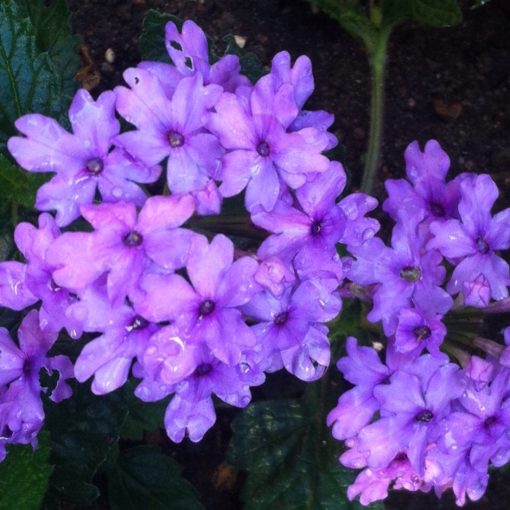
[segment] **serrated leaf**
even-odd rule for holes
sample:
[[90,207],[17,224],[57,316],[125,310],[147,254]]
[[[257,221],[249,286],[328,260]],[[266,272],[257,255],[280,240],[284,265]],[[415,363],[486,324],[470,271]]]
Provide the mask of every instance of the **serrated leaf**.
[[0,151],[4,148],[7,138],[15,133],[14,122],[22,114],[34,112],[55,116],[60,114],[61,110],[62,83],[48,54],[39,52],[33,28],[29,19],[23,18],[24,10],[13,0],[1,0],[0,5]]
[[79,38],[72,34],[69,18],[70,14],[65,0],[17,0],[19,5],[23,7],[31,21],[39,51],[48,53],[61,80],[62,92],[70,99],[78,88],[79,84],[74,78],[80,66],[80,58],[78,52]]
[[[277,508],[283,510],[351,510],[363,508],[359,503],[347,501],[346,490],[355,474],[339,465],[337,459],[340,452],[340,444],[333,441],[325,425],[326,414],[330,407],[322,397],[325,381],[308,385],[304,398],[258,402],[251,405],[232,424],[234,434],[228,453],[228,461],[236,468],[246,470],[248,474],[242,494],[245,503],[244,510],[267,510]],[[374,505],[367,508],[383,508]]]
[[441,27],[450,26],[458,24],[462,21],[462,12],[456,0],[412,0],[412,15],[415,20],[424,24],[435,27]]
[[143,21],[142,32],[139,40],[140,52],[143,60],[171,63],[171,60],[166,49],[165,42],[165,26],[167,22],[172,21],[180,28],[183,22],[180,18],[169,14],[163,14],[155,10],[150,9],[146,14]]
[[143,446],[123,451],[117,459],[117,464],[108,471],[108,494],[111,510],[204,510],[197,498],[192,485],[180,476],[181,469],[177,462],[154,448]]
[[30,208],[34,207],[35,196],[38,189],[47,179],[46,174],[31,174],[13,164],[4,156],[0,153],[0,198],[17,202],[25,207]]
[[42,432],[39,436],[39,446],[34,452],[31,446],[25,446],[17,445],[8,447],[8,454],[6,460],[0,464],[0,509],[25,510],[35,510],[39,509],[48,485],[49,478],[53,469],[49,462],[49,434]]

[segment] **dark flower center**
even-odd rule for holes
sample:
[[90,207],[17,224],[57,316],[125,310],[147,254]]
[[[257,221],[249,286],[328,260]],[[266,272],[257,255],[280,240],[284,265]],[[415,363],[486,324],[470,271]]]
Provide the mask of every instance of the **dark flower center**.
[[207,363],[203,363],[199,365],[198,365],[196,369],[195,370],[194,375],[200,377],[204,376],[208,374],[212,371],[213,368],[211,364]]
[[433,418],[433,413],[428,410],[424,410],[422,411],[416,415],[415,420],[419,422],[427,423],[431,421]]
[[149,323],[146,319],[142,317],[137,315],[133,319],[131,323],[126,328],[128,331],[139,330],[145,329],[149,324]]
[[433,202],[431,203],[430,204],[430,209],[434,216],[439,217],[444,217],[445,215],[445,211],[442,205],[441,205],[437,203]]
[[481,254],[486,254],[489,250],[489,246],[488,244],[482,237],[478,237],[476,241],[476,246],[478,250]]
[[408,459],[408,457],[406,453],[404,452],[400,452],[395,456],[394,461],[404,461]]
[[485,428],[489,428],[496,424],[498,420],[496,416],[492,416],[488,418],[487,418],[484,423]]
[[313,222],[310,228],[310,233],[311,231],[312,236],[317,236],[321,233],[322,229],[322,225],[320,221],[317,220]]
[[49,284],[51,291],[56,292],[58,292],[63,289],[51,278]]
[[401,269],[401,270],[399,274],[401,278],[408,282],[414,283],[414,282],[418,281],[421,277],[421,270],[419,267],[415,266],[406,266]]
[[214,312],[215,308],[215,304],[212,300],[208,299],[207,299],[200,304],[199,311],[199,315],[202,316],[206,316]]
[[85,166],[86,166],[86,170],[90,173],[94,175],[98,175],[102,172],[104,168],[104,164],[102,159],[100,158],[93,158],[89,160],[88,160]]
[[257,147],[257,151],[259,155],[263,157],[267,157],[270,153],[270,149],[269,144],[265,141],[260,141]]
[[274,324],[279,326],[283,325],[287,322],[288,318],[288,312],[281,312],[274,317]]
[[24,375],[28,377],[32,374],[34,367],[33,362],[31,358],[26,358],[24,362],[22,370]]
[[418,341],[422,341],[428,339],[431,335],[431,331],[429,327],[427,326],[420,326],[415,328],[413,332],[415,336]]
[[10,428],[8,424],[5,424],[1,430],[0,428],[0,439],[9,439],[12,437],[13,433],[12,429]]
[[184,136],[180,133],[176,131],[170,131],[168,134],[168,140],[172,148],[176,148],[181,147],[184,145]]
[[130,232],[124,237],[123,241],[126,246],[133,247],[137,247],[141,245],[143,241],[143,236],[138,232],[134,230]]

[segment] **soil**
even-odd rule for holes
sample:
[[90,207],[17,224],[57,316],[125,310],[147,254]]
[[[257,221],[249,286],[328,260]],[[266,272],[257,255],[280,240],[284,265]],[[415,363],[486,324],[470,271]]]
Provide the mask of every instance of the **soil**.
[[[428,28],[409,23],[399,26],[391,37],[386,85],[386,112],[380,178],[404,176],[403,152],[408,143],[416,139],[423,143],[431,138],[437,139],[450,156],[454,174],[464,171],[485,172],[493,175],[505,196],[510,194],[510,17],[503,2],[494,1],[476,10],[464,8],[465,19],[462,25],[445,29]],[[196,21],[214,40],[231,33],[246,38],[246,50],[256,53],[266,65],[275,53],[285,49],[295,58],[306,53],[313,61],[316,89],[309,106],[334,112],[336,120],[332,129],[346,148],[345,165],[354,186],[359,185],[368,136],[369,70],[363,46],[346,33],[332,19],[313,11],[308,3],[296,0],[69,0],[74,31],[81,36],[100,75],[100,81],[94,93],[122,84],[122,70],[139,62],[138,40],[145,11],[152,8]],[[223,452],[228,441],[231,413],[221,412],[215,430],[199,445],[188,445],[173,451],[185,467],[185,473],[198,487],[207,510],[243,508],[238,497],[240,481],[222,465]],[[452,508],[452,501],[438,503],[435,498],[398,494],[389,498],[387,507],[392,509],[421,508]],[[498,476],[483,501],[467,508],[505,508],[510,495],[505,486],[510,479],[508,474]],[[380,185],[377,192],[382,196]]]

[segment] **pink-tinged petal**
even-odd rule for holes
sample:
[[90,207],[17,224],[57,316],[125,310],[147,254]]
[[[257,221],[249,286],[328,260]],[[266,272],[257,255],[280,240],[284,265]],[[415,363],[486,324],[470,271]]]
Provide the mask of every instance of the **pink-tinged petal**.
[[159,322],[169,320],[176,320],[183,314],[188,314],[198,308],[200,299],[196,294],[193,289],[185,279],[175,274],[168,275],[148,273],[144,275],[140,282],[140,288],[145,294],[136,297],[134,304],[135,310],[141,315],[147,319],[154,322]]
[[174,193],[186,193],[199,190],[206,186],[209,180],[209,176],[206,169],[198,162],[193,159],[192,154],[185,146],[181,148],[172,150],[169,156],[167,164],[167,179],[170,190]]
[[115,117],[115,107],[116,97],[114,91],[108,91],[101,93],[96,102],[92,97],[88,91],[84,89],[79,89],[75,95],[69,109],[69,117],[74,133],[85,145],[85,148],[89,144],[97,150],[99,155],[106,155],[111,144],[112,138],[120,132],[120,125],[118,121]]
[[353,281],[362,285],[368,285],[380,282],[380,275],[383,274],[393,257],[391,251],[384,244],[380,238],[372,237],[359,246],[350,246],[349,252],[357,258],[352,264],[348,271],[348,277]]
[[149,61],[142,61],[137,67],[145,70],[156,76],[165,92],[167,98],[171,99],[177,85],[182,78],[181,73],[172,65],[159,62]]
[[187,435],[192,442],[199,442],[205,434],[214,424],[216,420],[216,416],[213,403],[210,397],[204,399],[198,402],[188,402],[175,395],[168,406],[165,415],[164,421],[167,435],[173,442],[180,443]]
[[104,203],[115,203],[119,201],[130,202],[141,208],[147,199],[145,191],[137,184],[131,181],[111,175],[104,174],[98,181],[98,188]]
[[123,148],[132,156],[150,167],[157,165],[170,154],[171,148],[166,137],[165,131],[157,131],[150,126],[141,130],[137,130],[125,132],[115,138],[114,143]]
[[67,381],[69,379],[74,377],[74,367],[72,361],[66,356],[60,354],[49,359],[49,363],[48,367],[52,372],[57,372],[58,376],[58,380],[54,389],[52,390],[50,398],[53,402],[58,403],[68,398],[72,395],[72,390]]
[[215,215],[220,214],[222,203],[222,196],[221,196],[218,188],[212,178],[203,189],[191,193],[195,201],[196,214],[200,215]]
[[8,141],[8,149],[19,165],[31,172],[61,172],[65,175],[70,175],[80,170],[87,155],[87,151],[78,140],[65,130],[54,120],[39,114],[30,114],[20,118],[15,122],[17,129],[26,137],[11,137]]
[[179,72],[184,76],[192,74],[197,71],[204,76],[208,76],[209,64],[209,58],[207,38],[201,28],[194,22],[190,20],[186,20],[182,27],[182,34],[180,34],[176,26],[173,22],[168,22],[165,27],[165,45],[169,55]]
[[220,234],[215,236],[209,245],[206,239],[202,237],[196,238],[192,244],[191,251],[187,267],[189,277],[194,287],[201,296],[211,298],[215,296],[219,281],[224,271],[230,267],[233,261],[234,251],[233,243],[225,236]]
[[271,292],[274,297],[280,297],[288,283],[295,282],[295,276],[291,268],[280,259],[278,257],[270,256],[262,260],[254,276],[255,281],[260,285]]
[[130,230],[135,227],[137,218],[136,208],[134,204],[125,202],[119,202],[110,204],[87,205],[81,207],[82,216],[97,230],[108,230],[117,232],[124,230]]
[[466,179],[462,181],[460,185],[461,191],[461,199],[458,206],[459,214],[467,230],[473,237],[485,233],[489,228],[491,221],[491,217],[490,212],[499,194],[499,190],[491,177],[486,174],[482,174],[470,179]]
[[[427,385],[425,399],[427,404],[427,408],[434,413],[438,413],[445,409],[449,402],[461,396],[464,391],[467,382],[463,373],[458,366],[452,363],[448,363],[435,371]],[[445,393],[445,388],[449,389]]]
[[[421,384],[419,377],[400,371],[391,376],[391,383],[388,385],[378,385],[374,390],[374,395],[380,403],[382,409],[387,412],[397,414],[413,414],[419,410],[426,407]],[[395,398],[395,395],[399,395],[403,398]]]
[[206,82],[221,85],[226,92],[235,92],[239,87],[248,86],[251,88],[251,83],[248,78],[240,74],[241,68],[238,55],[225,55],[217,62],[211,66],[208,81]]
[[417,194],[413,187],[407,180],[401,179],[386,179],[385,186],[388,196],[383,205],[383,210],[391,216],[395,221],[407,219],[411,216],[414,221],[421,221],[426,212],[426,205],[425,201],[421,196]]
[[114,176],[118,179],[122,179],[132,181],[139,183],[152,183],[158,180],[161,174],[161,167],[158,165],[148,167],[135,159],[128,153],[122,149],[116,148],[108,154],[104,161],[104,170],[102,176],[109,175],[107,177]]
[[184,78],[179,82],[172,98],[170,113],[171,117],[173,123],[186,134],[192,133],[203,127],[207,120],[207,110],[213,107],[218,101],[222,93],[222,88],[217,85],[212,85],[204,86],[202,75],[198,73],[193,76]]
[[41,213],[38,218],[38,229],[31,224],[24,222],[17,225],[14,233],[14,237],[17,247],[23,254],[28,261],[32,262],[36,261],[42,265],[44,264],[46,250],[52,245],[54,240],[60,236],[60,230],[57,226],[53,216],[47,213]]
[[479,274],[473,281],[463,283],[462,288],[464,299],[464,304],[467,306],[471,306],[480,308],[484,308],[488,306],[490,301],[491,293],[489,282],[483,274]]
[[280,200],[276,204],[271,212],[260,211],[252,215],[252,220],[254,224],[270,232],[277,234],[285,234],[289,236],[296,236],[303,237],[309,233],[311,225],[311,219],[304,213]]
[[[131,293],[135,287],[144,267],[145,257],[143,250],[139,249],[121,249],[113,251],[108,248],[108,256],[105,251],[105,256],[109,271],[107,279],[107,293],[110,300],[114,305],[119,305],[123,303],[127,295]],[[101,256],[101,250],[98,255]]]
[[173,271],[177,270],[186,266],[193,241],[199,234],[187,229],[176,229],[169,231],[163,231],[155,232],[144,238],[144,248],[147,255],[155,262],[164,268]]
[[314,180],[306,184],[297,190],[296,195],[300,204],[305,212],[312,216],[317,212],[322,213],[328,212],[334,205],[337,198],[345,187],[346,181],[346,176],[341,164],[337,162],[331,162],[328,170],[316,176]]
[[155,196],[148,199],[139,214],[137,228],[144,236],[158,230],[167,229],[172,229],[179,227],[191,217],[194,211],[194,202],[192,197],[186,195],[182,196]]
[[211,177],[218,180],[220,175],[222,150],[219,144],[217,137],[208,133],[198,133],[187,138],[186,143],[186,150],[190,156],[197,164],[199,166],[207,170]]
[[432,178],[444,180],[450,165],[450,160],[447,154],[443,150],[437,141],[431,140],[426,143],[423,153],[417,141],[412,142],[407,148],[404,155],[406,163],[406,172],[409,179],[415,184],[420,181]]
[[254,276],[258,268],[258,263],[253,257],[242,257],[234,262],[224,274],[219,283],[216,295],[217,300],[227,307],[237,307],[246,304],[260,288],[254,280]]
[[267,211],[271,211],[274,207],[279,196],[280,190],[280,185],[277,173],[273,164],[270,160],[261,160],[261,167],[259,173],[252,173],[252,178],[247,186],[245,199],[246,207],[250,212],[255,210],[257,206],[261,206]]
[[211,114],[209,118],[208,127],[211,132],[219,137],[220,143],[227,149],[241,149],[254,150],[257,144],[258,138],[254,126],[253,121],[241,104],[239,99],[233,94],[225,92],[217,103],[215,108],[217,113]]
[[19,311],[37,302],[40,299],[32,294],[26,285],[26,265],[19,262],[10,261],[0,263],[0,306],[9,308],[14,310]]
[[42,185],[37,192],[35,207],[42,211],[56,211],[56,222],[59,226],[63,227],[68,225],[80,216],[80,206],[92,203],[94,199],[97,185],[96,179],[92,178],[86,178],[73,180],[69,180],[57,175],[48,182]]
[[423,476],[425,464],[425,451],[428,444],[428,426],[418,426],[415,430],[409,441],[406,454],[412,466],[420,476]]
[[303,247],[303,237],[295,234],[294,232],[289,234],[283,234],[273,235],[264,240],[256,254],[261,258],[273,257],[274,256],[278,257],[290,264],[298,251]]
[[434,236],[432,240],[427,245],[427,249],[437,249],[446,257],[451,258],[462,257],[475,254],[477,251],[474,241],[463,225],[457,220],[453,219],[445,222],[432,222],[430,225],[430,230]]
[[510,208],[508,208],[495,215],[492,219],[486,237],[486,241],[492,250],[507,250],[510,246]]
[[116,87],[114,91],[117,97],[116,107],[121,116],[125,118],[129,123],[134,125],[140,129],[144,129],[150,128],[156,131],[165,132],[170,123],[169,112],[171,101],[166,97],[165,90],[156,76],[146,70],[137,68],[129,68],[124,72],[123,76],[130,89],[121,86]]
[[345,225],[345,229],[339,241],[350,246],[355,245],[359,246],[372,237],[380,230],[380,224],[376,219],[364,217],[366,213],[373,210],[377,207],[377,200],[370,196],[362,193],[354,193],[349,195],[339,202],[338,206],[343,212],[346,218]]
[[74,370],[75,379],[82,383],[94,375],[97,370],[114,358],[124,342],[123,334],[119,334],[119,329],[114,329],[102,335],[87,343],[82,350],[75,363]]
[[91,388],[92,392],[97,395],[103,395],[114,391],[122,386],[126,382],[129,375],[130,369],[133,361],[131,357],[114,357],[98,369],[95,373]]
[[222,183],[219,189],[223,197],[230,197],[239,194],[246,186],[254,169],[258,168],[260,164],[260,159],[256,152],[244,150],[236,150],[226,154],[223,158],[222,173],[221,177]]

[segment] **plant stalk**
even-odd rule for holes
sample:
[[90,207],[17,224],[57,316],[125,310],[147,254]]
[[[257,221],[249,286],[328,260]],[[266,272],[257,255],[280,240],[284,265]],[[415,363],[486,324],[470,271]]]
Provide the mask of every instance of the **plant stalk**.
[[382,133],[384,117],[384,91],[385,71],[387,56],[387,50],[388,42],[393,26],[389,25],[380,28],[376,43],[370,55],[371,81],[372,79],[371,96],[370,123],[369,141],[361,187],[361,191],[368,194],[372,193],[379,164],[382,141]]

